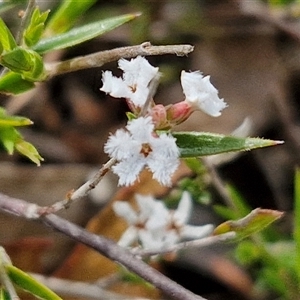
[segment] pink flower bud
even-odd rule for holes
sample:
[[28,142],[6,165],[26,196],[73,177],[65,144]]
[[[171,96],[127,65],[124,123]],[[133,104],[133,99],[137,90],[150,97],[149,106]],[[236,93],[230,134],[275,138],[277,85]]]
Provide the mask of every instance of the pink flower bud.
[[170,125],[167,119],[167,116],[166,107],[161,104],[158,104],[153,107],[149,113],[149,114],[152,118],[153,122],[155,126],[155,129],[169,129],[170,127]]
[[170,106],[167,109],[167,116],[169,123],[170,123],[174,126],[175,125],[177,125],[185,121],[192,113],[195,109],[191,106],[191,104],[186,101],[182,101]]

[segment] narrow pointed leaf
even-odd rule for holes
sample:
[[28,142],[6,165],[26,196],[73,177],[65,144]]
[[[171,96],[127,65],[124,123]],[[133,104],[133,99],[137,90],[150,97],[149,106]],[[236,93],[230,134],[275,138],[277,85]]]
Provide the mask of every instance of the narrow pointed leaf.
[[20,154],[21,154],[25,156],[39,166],[40,166],[40,162],[44,160],[43,159],[39,154],[36,148],[30,143],[24,140],[21,134],[12,126],[2,126],[4,127],[0,127],[0,141],[8,153],[8,154],[12,155],[16,149]]
[[40,40],[32,49],[36,51],[41,54],[45,53],[51,50],[63,49],[69,47],[76,45],[89,40],[109,31],[133,19],[138,16],[135,14],[128,14],[120,16],[103,20],[72,29],[65,33],[54,36],[53,37]]
[[2,19],[0,17],[0,43],[2,47],[5,51],[9,51],[13,49],[17,46],[16,42],[13,36],[8,28]]
[[22,139],[20,139],[16,141],[15,146],[16,150],[21,154],[27,157],[28,158],[38,166],[40,166],[41,162],[41,161],[45,160],[41,157],[36,148],[30,143]]
[[52,16],[47,25],[46,29],[48,33],[52,35],[65,32],[70,29],[77,20],[81,16],[97,1],[95,0],[87,0],[83,1],[74,0],[62,1],[59,7]]
[[36,44],[39,40],[44,30],[44,24],[47,18],[50,11],[50,10],[44,11],[46,12],[41,13],[38,7],[36,7],[32,14],[30,22],[25,31],[24,30],[23,38],[27,46],[31,47],[32,46]]
[[3,126],[21,126],[30,125],[34,123],[29,119],[24,117],[18,116],[14,116],[8,115],[4,109],[0,107],[0,127]]
[[9,72],[0,78],[0,93],[7,94],[14,94],[14,95],[22,93],[27,91],[35,87],[35,85],[32,81],[24,79],[21,74],[13,72]]
[[216,227],[214,231],[214,235],[223,234],[232,231],[237,233],[236,240],[240,240],[245,238],[253,234],[262,230],[269,225],[275,221],[283,216],[283,212],[273,210],[257,208],[249,214],[243,218],[235,221],[230,220],[223,223]]
[[39,282],[37,280],[21,270],[12,265],[6,265],[5,268],[7,272],[8,275],[12,281],[13,282],[21,288],[40,298],[40,299],[51,300],[62,300],[62,298],[61,298],[47,287]]
[[180,150],[181,157],[195,157],[211,155],[235,151],[245,151],[253,149],[265,147],[272,146],[283,143],[284,142],[264,139],[258,138],[241,138],[232,136],[228,136],[220,134],[207,133],[203,132],[175,132],[171,134],[176,138],[176,143]]

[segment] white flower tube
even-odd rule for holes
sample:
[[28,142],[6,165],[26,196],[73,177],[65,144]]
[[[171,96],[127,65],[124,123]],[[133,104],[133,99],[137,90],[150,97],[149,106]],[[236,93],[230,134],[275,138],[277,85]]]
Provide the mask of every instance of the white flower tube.
[[211,84],[210,80],[210,76],[203,77],[202,73],[198,71],[189,73],[182,70],[181,77],[181,82],[183,90],[186,97],[185,101],[191,105],[195,110],[199,109],[203,111],[209,115],[216,117],[221,115],[221,111],[227,106],[223,99],[218,98],[218,90]]

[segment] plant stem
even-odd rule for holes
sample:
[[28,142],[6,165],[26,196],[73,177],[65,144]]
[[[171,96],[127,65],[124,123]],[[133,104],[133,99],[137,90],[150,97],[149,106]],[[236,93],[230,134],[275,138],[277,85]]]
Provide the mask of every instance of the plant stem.
[[[135,273],[147,281],[151,283],[165,294],[173,299],[184,300],[205,300],[205,298],[199,296],[184,288],[137,258],[125,249],[119,246],[114,242],[102,236],[95,235],[76,225],[64,219],[53,214],[50,214],[45,216],[41,216],[38,220],[58,231],[70,237],[75,240],[88,246],[94,249],[108,258],[124,266],[129,270]],[[36,204],[29,203],[23,200],[10,197],[0,193],[0,210],[3,210],[9,213],[24,217],[26,217],[31,206]]]
[[44,223],[72,238],[94,249],[108,258],[124,266],[144,279],[163,291],[167,295],[174,299],[185,300],[199,300],[203,298],[192,293],[148,265],[134,256],[129,252],[112,241],[103,237],[87,232],[78,226],[67,221],[55,215],[51,214],[42,218],[43,223]]
[[28,3],[27,7],[21,19],[21,22],[19,30],[17,34],[16,41],[19,46],[22,43],[23,33],[25,30],[28,24],[31,17],[33,11],[36,6],[36,4],[35,0],[29,0]]
[[69,192],[66,198],[53,204],[53,205],[42,207],[39,208],[38,213],[39,215],[43,215],[53,213],[55,213],[68,207],[74,202],[79,200],[88,195],[88,194],[91,190],[95,188],[105,175],[116,162],[116,160],[114,159],[110,159],[107,163],[103,164],[101,168],[98,171],[93,177],[78,188],[77,190]]
[[109,50],[98,52],[84,56],[74,58],[66,61],[49,64],[46,65],[46,70],[48,74],[48,78],[62,74],[84,69],[99,67],[109,62],[116,61],[122,58],[131,58],[139,56],[147,56],[169,54],[175,54],[178,56],[185,56],[192,52],[194,47],[190,45],[176,45],[156,46],[152,46],[150,42],[145,42],[140,45],[125,47],[117,48]]

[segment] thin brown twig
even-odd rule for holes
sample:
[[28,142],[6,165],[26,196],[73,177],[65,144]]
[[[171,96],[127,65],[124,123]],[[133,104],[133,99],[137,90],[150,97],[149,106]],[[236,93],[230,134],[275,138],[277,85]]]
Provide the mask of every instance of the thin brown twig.
[[[95,175],[76,190],[69,192],[66,198],[53,204],[53,205],[41,207],[33,203],[28,203],[20,201],[15,201],[12,207],[8,205],[9,209],[8,211],[13,214],[24,217],[28,219],[37,219],[48,214],[55,213],[68,207],[73,203],[83,198],[93,189],[94,189],[111,167],[116,161],[115,159],[110,159],[107,163],[103,165]],[[4,202],[2,208],[3,210],[7,210]],[[2,202],[6,196],[2,194]]]
[[34,0],[29,0],[28,3],[27,7],[21,18],[20,28],[19,28],[16,39],[17,44],[20,45],[22,41],[23,35],[24,32],[29,22],[33,11],[36,6],[36,1]]
[[116,162],[116,159],[111,159],[106,163],[105,163],[93,177],[78,188],[77,190],[69,192],[66,198],[53,204],[53,205],[41,207],[38,210],[38,215],[44,215],[52,213],[55,213],[68,207],[73,203],[83,198],[88,195],[89,192],[96,187],[105,175]]
[[[69,237],[87,246],[92,248],[101,254],[114,261],[124,266],[129,270],[133,272],[152,284],[159,289],[165,294],[173,299],[184,300],[205,300],[205,298],[199,296],[184,288],[161,273],[154,269],[144,262],[138,259],[127,250],[119,246],[113,241],[101,236],[93,234],[78,226],[60,217],[53,214],[50,214],[45,216],[41,216],[38,220]],[[15,214],[22,217],[26,217],[32,204],[20,199],[10,197],[0,193],[0,209],[12,214]]]
[[73,72],[79,70],[97,67],[100,67],[106,63],[118,60],[122,58],[133,58],[139,56],[148,56],[170,54],[175,54],[178,56],[185,56],[193,51],[194,47],[190,45],[176,45],[154,46],[149,42],[145,42],[140,45],[131,46],[112,49],[74,58],[66,61],[48,64],[46,65],[46,69],[48,76],[48,78],[66,73]]

